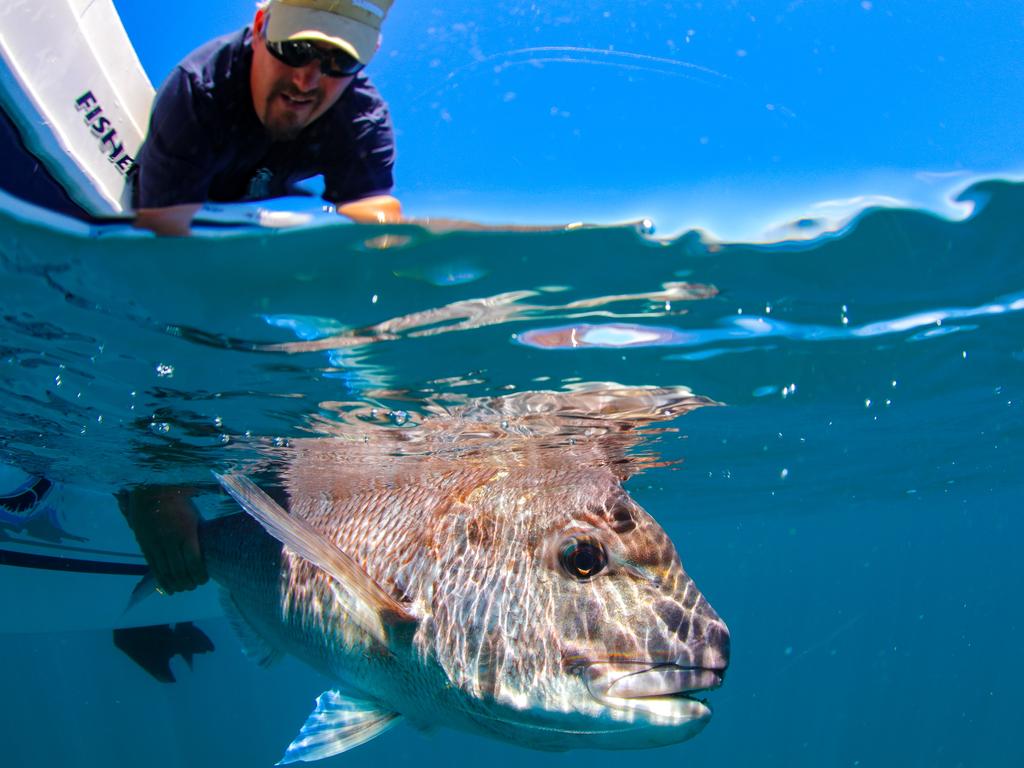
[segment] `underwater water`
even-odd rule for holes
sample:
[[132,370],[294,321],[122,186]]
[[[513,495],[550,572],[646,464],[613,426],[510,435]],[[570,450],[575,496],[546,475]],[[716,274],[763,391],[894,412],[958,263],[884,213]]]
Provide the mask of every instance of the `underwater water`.
[[[404,725],[326,764],[488,764],[641,761],[740,766],[1018,766],[1024,764],[1019,695],[1024,679],[1020,544],[1024,423],[1024,185],[987,180],[962,193],[974,211],[959,222],[916,210],[869,209],[837,233],[770,244],[717,243],[695,232],[664,242],[627,227],[542,233],[452,232],[336,226],[185,241],[65,235],[0,212],[0,461],[59,484],[50,503],[0,516],[0,549],[135,564],[141,562],[110,495],[131,483],[209,482],[209,470],[267,460],[275,445],[317,434],[353,415],[398,430],[417,424],[428,407],[533,390],[564,390],[582,382],[686,387],[719,403],[681,416],[642,447],[661,457],[626,486],[670,534],[689,573],[732,631],[732,661],[723,686],[708,695],[715,717],[694,740],[646,753],[541,753],[449,730],[423,733]],[[31,570],[0,565],[5,614],[1,639],[3,765],[271,765],[279,759],[328,682],[293,659],[265,670],[245,658],[227,620],[204,607],[195,617],[217,651],[172,663],[176,684],[157,683],[116,649],[101,616],[120,615],[135,578]]]

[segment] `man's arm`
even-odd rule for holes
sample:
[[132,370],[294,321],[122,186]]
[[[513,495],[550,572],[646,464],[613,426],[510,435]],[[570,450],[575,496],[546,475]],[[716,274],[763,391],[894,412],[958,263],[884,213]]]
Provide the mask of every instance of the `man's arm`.
[[[160,208],[141,209],[137,211],[134,226],[151,231],[160,236],[173,236],[183,237],[191,235],[191,225],[196,213],[202,208],[201,204],[185,204]],[[354,201],[338,206],[338,212],[358,223],[394,223],[402,220],[402,212],[400,203],[394,196],[381,195]]]
[[202,204],[184,204],[159,208],[144,208],[137,211],[134,226],[141,229],[149,230],[160,236],[187,236],[191,234],[191,224],[194,217],[200,208]]
[[133,203],[136,209],[135,226],[162,236],[189,236],[192,220],[207,197],[218,153],[212,138],[223,133],[217,119],[219,112],[205,93],[198,90],[194,78],[180,65],[173,70],[156,95],[146,138],[136,157],[139,172],[134,181]]

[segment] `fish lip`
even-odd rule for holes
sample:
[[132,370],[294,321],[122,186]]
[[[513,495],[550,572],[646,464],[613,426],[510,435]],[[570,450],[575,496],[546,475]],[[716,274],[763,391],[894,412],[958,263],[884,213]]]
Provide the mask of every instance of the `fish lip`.
[[593,662],[581,666],[582,678],[592,698],[613,713],[612,717],[659,727],[689,728],[692,735],[704,727],[711,719],[713,712],[708,700],[698,697],[705,692],[722,684],[724,669],[712,669],[657,662]]
[[590,662],[584,668],[583,675],[590,693],[599,700],[616,699],[630,700],[672,698],[683,698],[696,699],[697,695],[720,687],[724,679],[725,668],[655,662]]
[[626,674],[613,680],[605,692],[608,696],[631,699],[673,696],[692,698],[694,694],[706,692],[720,687],[724,678],[724,670],[697,666],[688,666],[672,664],[655,664],[646,669]]

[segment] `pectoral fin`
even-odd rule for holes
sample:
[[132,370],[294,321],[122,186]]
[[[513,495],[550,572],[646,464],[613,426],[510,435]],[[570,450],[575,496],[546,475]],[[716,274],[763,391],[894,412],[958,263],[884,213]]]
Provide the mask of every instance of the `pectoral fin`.
[[284,655],[282,651],[272,646],[253,626],[230,593],[225,588],[220,591],[220,602],[226,616],[236,633],[246,656],[253,659],[262,667],[267,668],[278,662]]
[[389,629],[416,622],[403,606],[373,581],[359,565],[306,521],[289,514],[248,478],[239,474],[220,475],[215,471],[214,475],[227,492],[273,537],[335,579],[338,586],[337,594],[350,619],[383,645],[389,645]]
[[307,720],[296,739],[290,744],[278,765],[323,759],[340,753],[362,744],[387,730],[397,723],[400,717],[397,713],[378,709],[374,704],[345,697],[338,690],[328,690],[318,698],[316,707]]

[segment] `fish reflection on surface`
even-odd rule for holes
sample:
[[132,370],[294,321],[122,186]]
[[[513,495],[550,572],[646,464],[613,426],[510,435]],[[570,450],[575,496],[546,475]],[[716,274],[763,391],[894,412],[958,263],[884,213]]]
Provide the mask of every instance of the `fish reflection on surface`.
[[[322,336],[274,344],[253,344],[254,349],[269,352],[301,353],[351,348],[384,341],[431,336],[520,321],[549,318],[620,317],[650,318],[683,313],[682,309],[673,309],[673,304],[712,298],[719,292],[714,286],[681,282],[667,282],[657,291],[600,296],[576,300],[562,304],[536,304],[525,301],[538,295],[537,291],[528,290],[507,292],[486,297],[461,300],[445,305],[393,318],[365,328],[340,330],[327,320]],[[618,315],[608,308],[611,304],[638,302],[648,307],[638,312]]]
[[200,535],[211,576],[223,586],[226,602],[252,649],[266,662],[290,652],[338,681],[338,689],[325,693],[283,761],[319,759],[352,748],[392,726],[400,716],[419,727],[446,725],[542,749],[654,747],[690,739],[707,724],[712,711],[698,696],[721,684],[729,659],[729,630],[684,571],[667,533],[623,489],[622,482],[656,457],[627,454],[641,443],[639,429],[714,403],[683,388],[626,387],[579,384],[573,391],[522,393],[433,412],[416,427],[400,429],[340,424],[331,436],[296,441],[287,448],[283,480],[291,502],[287,513],[241,474],[217,475],[226,489],[277,541],[268,538],[249,517],[236,515],[206,523]]

